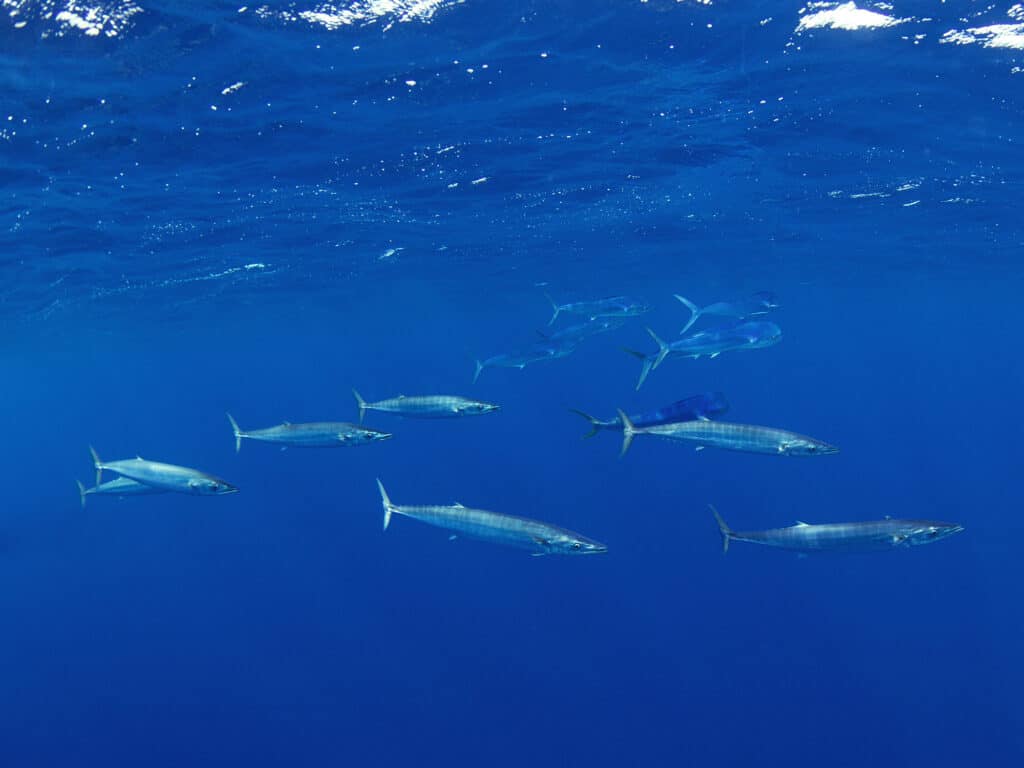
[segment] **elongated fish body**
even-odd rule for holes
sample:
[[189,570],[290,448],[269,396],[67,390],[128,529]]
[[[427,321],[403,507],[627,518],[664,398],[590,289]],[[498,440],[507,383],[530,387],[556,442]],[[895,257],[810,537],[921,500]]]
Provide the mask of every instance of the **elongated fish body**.
[[781,340],[782,332],[776,324],[764,321],[749,321],[733,325],[701,331],[671,343],[665,343],[651,328],[646,329],[659,347],[657,352],[649,355],[630,349],[624,350],[643,360],[643,367],[636,389],[640,388],[650,371],[657,368],[667,358],[699,358],[703,356],[714,358],[726,351],[763,348],[776,344]]
[[97,486],[102,485],[102,470],[108,470],[140,483],[168,491],[196,495],[220,495],[238,492],[238,488],[224,480],[198,470],[180,466],[145,460],[140,457],[110,462],[102,462],[94,449],[90,448],[97,473],[96,482]]
[[809,524],[801,522],[789,527],[755,531],[732,531],[715,508],[710,507],[718,523],[723,543],[723,551],[727,551],[730,541],[743,541],[800,552],[867,552],[929,544],[964,530],[959,524],[925,520],[887,519],[873,521],[827,524]]
[[242,431],[231,415],[226,414],[233,429],[236,442],[236,453],[240,450],[241,439],[245,438],[287,446],[323,447],[346,446],[355,446],[392,438],[391,434],[370,429],[344,422],[320,422],[293,424],[286,423],[268,428]]
[[703,315],[712,315],[745,319],[764,316],[779,306],[776,295],[769,291],[761,291],[746,297],[730,301],[718,302],[701,308],[680,295],[675,294],[675,298],[686,306],[691,312],[691,317],[680,333],[684,333]]
[[364,400],[359,393],[352,390],[359,406],[360,422],[368,409],[392,413],[405,417],[430,419],[447,418],[484,414],[499,410],[500,406],[458,396],[441,395],[421,396],[400,396],[371,403]]
[[626,321],[626,317],[596,317],[596,318],[564,328],[545,336],[549,340],[555,342],[567,342],[577,344],[593,336],[620,328]]
[[124,496],[147,495],[167,493],[167,489],[159,488],[141,483],[126,477],[118,477],[114,479],[87,489],[81,482],[76,481],[78,485],[82,507],[86,507],[86,496],[91,495],[111,495]]
[[650,310],[647,304],[639,300],[625,296],[618,296],[589,301],[576,302],[559,305],[548,295],[549,300],[553,308],[553,313],[549,325],[553,324],[561,313],[567,313],[581,315],[591,318],[612,317],[623,318],[637,316],[645,313]]
[[[683,399],[650,412],[631,415],[630,420],[636,428],[660,425],[668,423],[716,418],[728,411],[729,403],[722,392],[713,392],[697,395]],[[618,416],[611,419],[598,419],[578,410],[572,409],[576,413],[587,419],[592,424],[592,431],[583,437],[592,437],[602,430],[623,431],[623,423]]]
[[556,554],[590,554],[607,552],[606,546],[572,531],[535,520],[483,510],[466,507],[460,504],[446,505],[398,506],[391,502],[379,478],[377,482],[384,509],[384,530],[388,528],[392,514],[402,515],[473,538],[528,550],[535,555]]
[[698,448],[713,447],[742,452],[794,456],[828,455],[838,453],[840,449],[816,439],[785,430],[769,427],[713,421],[695,421],[675,422],[645,427],[636,427],[620,409],[619,416],[623,423],[624,440],[620,456],[626,453],[635,435],[645,434],[694,443]]
[[473,380],[474,384],[483,370],[489,367],[500,367],[524,369],[527,365],[537,362],[565,357],[574,352],[577,342],[571,342],[567,340],[555,340],[553,337],[517,351],[496,355],[482,361],[477,360]]

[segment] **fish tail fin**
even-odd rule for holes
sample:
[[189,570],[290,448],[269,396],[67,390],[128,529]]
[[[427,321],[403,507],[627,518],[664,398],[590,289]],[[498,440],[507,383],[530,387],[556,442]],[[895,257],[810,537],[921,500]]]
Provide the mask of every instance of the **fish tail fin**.
[[640,376],[635,389],[637,392],[641,388],[652,368],[653,359],[645,355]]
[[632,349],[623,347],[622,350],[642,360],[643,362],[641,374],[635,389],[638,391],[644,382],[652,367],[652,358],[646,354]]
[[476,383],[485,366],[480,360],[475,360],[475,370],[473,378],[473,383]]
[[235,420],[230,413],[225,413],[233,430],[235,438],[236,454],[240,452],[241,441],[243,434]]
[[391,516],[395,508],[390,499],[380,479],[378,477],[377,484],[381,497],[384,513],[383,529],[386,531],[390,523]]
[[86,506],[86,502],[87,490],[84,485],[80,481],[76,479],[76,483],[79,489],[81,506],[84,510]]
[[549,326],[555,322],[559,315],[562,309],[555,301],[548,292],[545,291],[545,295],[551,304],[553,309],[553,314],[549,322]]
[[102,462],[93,446],[90,445],[89,448],[96,471],[96,485],[100,485],[102,481]]
[[723,553],[728,551],[730,539],[732,538],[733,532],[713,505],[709,505],[710,510],[714,516],[718,525],[721,537],[722,537]]
[[669,347],[653,330],[648,327],[647,330],[652,339],[657,343],[659,350],[653,363],[652,368],[657,368],[663,361],[669,353]]
[[701,309],[684,297],[674,293],[675,298],[686,306],[691,311],[691,316],[689,320],[679,333],[684,334],[697,320],[701,314]]
[[618,409],[618,414],[623,426],[623,443],[619,454],[620,458],[625,455],[629,448],[637,431],[634,425],[624,411]]
[[585,439],[593,437],[593,436],[597,435],[600,430],[600,422],[590,415],[580,410],[569,408],[571,412],[575,413],[589,421],[592,427],[590,432],[582,437]]
[[358,391],[353,388],[352,392],[357,402],[359,409],[359,420],[361,424],[363,421],[367,407],[367,403],[363,398]]

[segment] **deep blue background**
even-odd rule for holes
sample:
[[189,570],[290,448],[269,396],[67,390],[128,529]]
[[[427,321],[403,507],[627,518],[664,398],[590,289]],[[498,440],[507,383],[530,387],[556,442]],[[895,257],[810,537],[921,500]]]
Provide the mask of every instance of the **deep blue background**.
[[[938,42],[946,30],[1016,22],[1003,9],[909,1],[887,13],[910,20],[891,29],[795,33],[802,8],[793,3],[470,2],[404,23],[392,15],[331,30],[293,16],[306,6],[151,2],[109,36],[88,37],[45,16],[67,4],[16,3],[21,16],[0,23],[0,304],[4,510],[0,519],[0,737],[4,765],[766,765],[1018,765],[1024,755],[1020,455],[1021,140],[1020,52]],[[588,426],[565,409],[639,411],[715,388],[729,395],[733,420],[791,428],[841,446],[839,456],[803,460],[703,451],[643,438],[619,461],[616,435],[580,441]],[[456,392],[502,403],[500,414],[454,422],[413,422],[373,413],[367,423],[396,433],[392,442],[350,450],[296,451],[246,441],[236,457],[225,409],[245,427],[357,416],[352,386],[372,400],[401,393]],[[766,288],[781,295],[779,346],[707,360],[668,361],[635,393],[639,364],[618,347],[652,348],[644,324],[671,338],[687,318],[673,291],[703,303]],[[737,543],[724,558],[708,502],[737,529],[897,516],[959,521],[966,532],[931,547],[876,555],[806,558]],[[446,535],[403,518],[382,534],[377,475],[397,503],[462,503],[561,523],[609,544],[603,557],[546,559]],[[489,369],[472,385],[473,360],[531,342],[550,316],[544,289],[565,301],[629,292],[652,303],[651,315],[584,344],[573,357],[520,370]],[[77,500],[73,479],[90,480],[89,443],[109,460],[134,455],[205,468],[241,486],[237,496]]]

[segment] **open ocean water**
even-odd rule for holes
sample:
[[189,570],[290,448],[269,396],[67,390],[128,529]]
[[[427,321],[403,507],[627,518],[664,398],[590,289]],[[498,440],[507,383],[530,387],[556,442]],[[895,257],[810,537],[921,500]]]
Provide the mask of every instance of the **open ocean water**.
[[[190,0],[0,0],[0,344],[3,507],[0,522],[0,764],[22,766],[1021,766],[1024,757],[1021,439],[1024,141],[1024,6],[1007,1],[771,2],[380,0],[236,3]],[[610,418],[718,390],[729,399],[728,421],[785,428],[838,445],[839,455],[806,458],[723,451],[640,436],[621,460],[616,432],[581,440],[589,425],[569,408]],[[673,293],[703,305],[772,290],[782,341],[771,347],[663,362],[636,392],[640,363],[621,348],[656,351],[646,327],[672,342],[690,315]],[[502,405],[497,414],[427,421],[368,411],[365,424],[394,438],[354,448],[287,448],[245,439],[236,456],[227,410],[248,430],[289,422],[359,420],[353,387],[368,399],[451,393]],[[709,503],[737,530],[902,518],[957,522],[964,531],[932,544],[871,553],[800,555],[737,541],[725,556]],[[558,524],[608,545],[605,555],[547,556],[458,536],[397,514],[383,533],[378,476],[396,504],[461,504]],[[209,471],[241,488],[238,494],[79,498],[74,481],[94,482],[90,445],[107,461],[140,456]],[[579,344],[570,356],[473,375],[475,360],[547,342],[542,336],[588,316],[551,318],[548,293],[559,303],[628,295],[651,309]],[[702,317],[694,331],[729,324],[729,318]]]

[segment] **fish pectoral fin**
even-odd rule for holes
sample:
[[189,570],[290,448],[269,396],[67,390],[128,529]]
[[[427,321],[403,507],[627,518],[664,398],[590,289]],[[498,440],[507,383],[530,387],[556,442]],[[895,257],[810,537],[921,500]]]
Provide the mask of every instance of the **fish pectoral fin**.
[[893,546],[898,546],[903,544],[907,541],[907,537],[903,535],[893,535],[891,541]]
[[530,554],[533,557],[541,557],[546,555],[548,553],[542,552],[535,552]]
[[531,536],[533,541],[540,546],[549,546],[550,542],[542,537],[536,536]]
[[457,534],[453,534],[448,537],[449,542],[450,541],[454,541],[458,538]]
[[720,354],[719,352],[715,352],[710,355],[711,360],[717,358]]
[[706,447],[707,446],[700,445],[695,448],[695,451],[703,451]]

